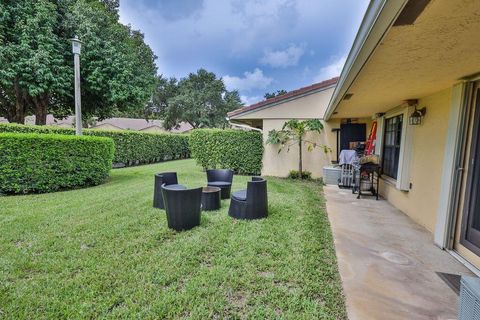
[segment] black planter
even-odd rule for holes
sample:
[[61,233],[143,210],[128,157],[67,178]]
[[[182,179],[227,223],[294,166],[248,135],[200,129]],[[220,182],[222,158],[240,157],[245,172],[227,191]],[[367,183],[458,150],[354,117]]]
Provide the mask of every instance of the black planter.
[[172,189],[164,185],[161,188],[167,217],[168,227],[177,231],[188,230],[196,226],[200,225],[201,211],[202,188],[188,189]]
[[220,209],[221,205],[221,189],[217,187],[203,187],[202,192],[202,210],[205,211],[217,210]]

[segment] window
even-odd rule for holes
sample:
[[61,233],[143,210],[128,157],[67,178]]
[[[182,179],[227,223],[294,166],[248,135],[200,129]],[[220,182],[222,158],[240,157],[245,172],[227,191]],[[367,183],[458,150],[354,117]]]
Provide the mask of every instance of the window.
[[402,132],[403,114],[397,116],[385,119],[384,124],[384,130],[383,153],[382,168],[384,174],[395,179],[397,179],[400,151]]

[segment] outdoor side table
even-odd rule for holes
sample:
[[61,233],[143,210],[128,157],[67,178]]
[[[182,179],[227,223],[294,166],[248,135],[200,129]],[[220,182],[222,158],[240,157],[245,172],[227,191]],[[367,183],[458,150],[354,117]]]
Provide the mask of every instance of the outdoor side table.
[[217,187],[213,187],[209,186],[207,187],[203,187],[202,194],[202,210],[207,211],[216,210],[220,209],[221,205],[221,189]]

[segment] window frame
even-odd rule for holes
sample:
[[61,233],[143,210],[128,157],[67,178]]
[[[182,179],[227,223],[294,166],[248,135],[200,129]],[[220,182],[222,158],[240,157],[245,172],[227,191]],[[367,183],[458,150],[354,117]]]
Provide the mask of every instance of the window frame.
[[[404,142],[402,138],[403,136],[403,124],[405,120],[403,113],[399,113],[385,118],[383,124],[382,149],[382,168],[383,174],[392,179],[398,180],[399,174],[399,169],[401,161],[401,153],[402,145]],[[391,161],[389,167],[391,167],[391,171],[385,173],[385,165],[386,161],[385,157],[387,148],[393,149],[393,152],[388,152],[392,154],[392,159],[387,161]],[[390,134],[393,135],[393,144],[387,144],[386,142],[387,136],[390,136]],[[391,125],[396,127],[391,130],[388,126],[390,121],[394,122],[396,119],[400,119],[400,123],[398,121]]]
[[385,119],[394,117],[403,113],[403,123],[400,144],[400,148],[399,163],[397,173],[397,180],[387,175],[382,175],[382,179],[388,184],[395,186],[399,190],[408,192],[411,188],[410,179],[410,174],[411,160],[413,156],[413,141],[414,127],[408,125],[408,117],[409,113],[413,112],[413,108],[406,105],[403,105],[388,111],[383,115],[377,119],[377,132],[375,152],[383,162],[384,126]]

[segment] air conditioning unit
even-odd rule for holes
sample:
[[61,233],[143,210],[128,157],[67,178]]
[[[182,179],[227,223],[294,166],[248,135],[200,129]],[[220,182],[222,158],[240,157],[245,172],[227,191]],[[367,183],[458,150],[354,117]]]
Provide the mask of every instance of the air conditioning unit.
[[480,278],[475,277],[463,276],[461,277],[460,293],[459,319],[460,320],[480,320]]

